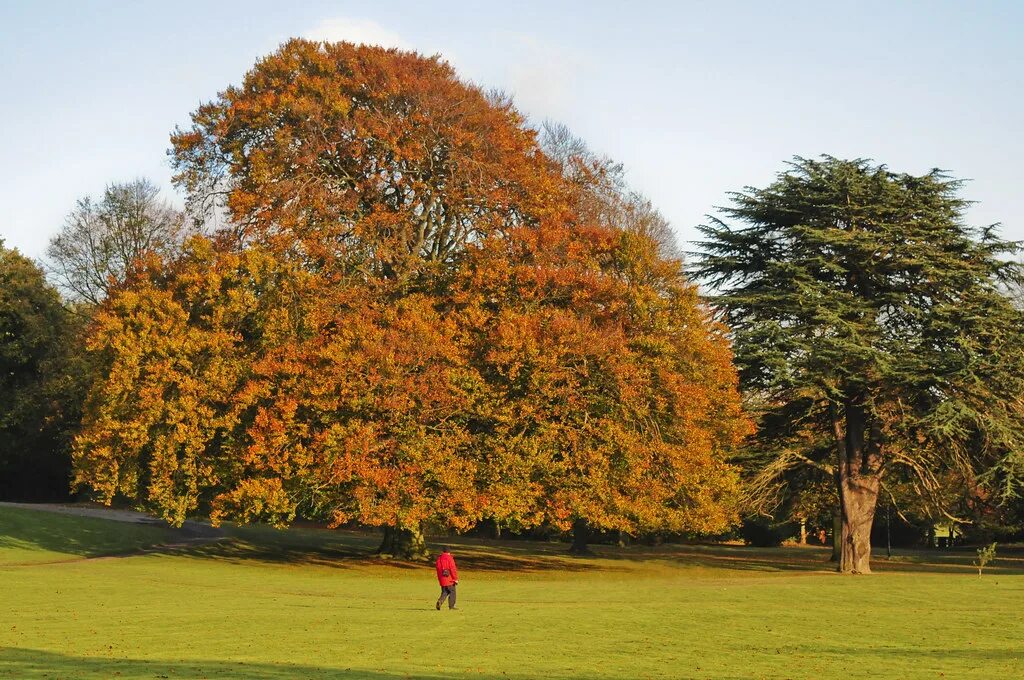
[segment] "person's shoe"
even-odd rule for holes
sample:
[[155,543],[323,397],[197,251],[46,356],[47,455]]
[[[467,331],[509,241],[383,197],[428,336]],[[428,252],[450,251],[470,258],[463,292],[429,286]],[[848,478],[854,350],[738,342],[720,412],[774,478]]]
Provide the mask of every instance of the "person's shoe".
[[436,610],[440,610],[442,604],[440,600],[436,602]]
[[[454,607],[449,607],[449,610],[456,610],[459,608],[452,606]],[[440,606],[439,607],[440,609]]]

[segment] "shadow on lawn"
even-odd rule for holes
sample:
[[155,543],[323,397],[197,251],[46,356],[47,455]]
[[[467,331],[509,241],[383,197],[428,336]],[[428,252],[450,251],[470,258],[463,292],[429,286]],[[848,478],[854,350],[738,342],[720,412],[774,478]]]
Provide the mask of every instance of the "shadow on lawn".
[[[220,678],[244,680],[293,680],[300,678],[307,680],[385,680],[397,678],[412,680],[441,680],[455,676],[451,671],[442,674],[375,671],[340,667],[327,668],[303,664],[236,662],[224,660],[155,660],[72,656],[49,651],[9,647],[0,649],[0,676],[28,680],[71,678],[78,680],[107,680],[114,678],[133,680],[160,678]],[[1017,659],[1021,656],[1017,649],[978,649],[960,648],[953,650],[946,648],[922,649],[893,647],[886,649],[877,649],[877,653],[913,656],[923,661],[934,661],[948,668],[951,660],[980,662],[987,661],[1004,662]],[[850,649],[834,648],[818,648],[825,657],[835,656],[838,664],[850,655]],[[509,675],[487,675],[466,672],[479,680],[509,680]],[[545,675],[554,680],[560,680],[554,676]]]
[[[760,548],[734,545],[676,545],[619,547],[603,545],[592,546],[595,553],[585,558],[569,555],[567,543],[452,538],[444,541],[451,547],[460,567],[468,572],[554,572],[627,571],[647,562],[665,562],[681,567],[763,573],[832,573],[835,565],[828,560],[831,548],[811,547]],[[346,530],[296,529],[281,531],[265,527],[235,527],[227,530],[229,538],[223,541],[178,548],[175,553],[237,563],[254,562],[317,566],[341,569],[372,565],[405,570],[430,569],[432,561],[411,561],[378,558],[374,553],[380,539],[376,534]],[[901,551],[888,560],[877,548],[872,563],[874,571],[886,572],[965,574],[972,572],[973,551],[948,552],[929,550]],[[1011,550],[1003,553],[986,571],[993,574],[1024,573],[1024,556]],[[440,541],[430,545],[432,556],[440,553]]]
[[[300,664],[287,664],[236,662],[221,660],[206,660],[174,661],[71,656],[48,651],[19,648],[1,648],[0,653],[0,676],[28,680],[62,678],[74,678],[78,680],[108,680],[112,678],[132,679],[175,678],[220,678],[254,680],[336,679],[341,680],[385,680],[389,678],[410,678],[416,680],[440,680],[451,676],[447,674],[416,674],[379,672],[346,668],[325,668]],[[474,675],[482,680],[497,680],[497,676]]]
[[[660,561],[683,567],[770,573],[788,572],[831,573],[835,572],[835,563],[830,561],[831,548],[813,546],[795,547],[761,548],[737,545],[707,544],[667,544],[658,547],[638,546],[623,547],[594,546],[595,556],[597,560],[631,562]],[[969,549],[946,551],[921,549],[897,551],[891,558],[886,557],[884,551],[875,547],[871,567],[877,572],[896,573],[976,574],[974,550]],[[1002,550],[994,563],[986,567],[986,574],[1024,574],[1024,553],[1018,548],[1008,546]]]
[[[154,525],[114,523],[101,519],[50,515],[45,522],[37,511],[6,510],[0,517],[0,549],[33,545],[53,552],[86,557],[133,555],[145,551],[157,551],[237,563],[255,562],[345,568],[373,565],[409,570],[430,568],[430,563],[377,558],[373,553],[380,541],[380,534],[362,531],[295,528],[283,531],[264,526],[225,526],[221,530],[197,524],[178,531],[161,524]],[[443,541],[451,546],[461,568],[470,572],[554,572],[627,571],[647,562],[714,570],[718,569],[763,573],[829,573],[835,568],[828,560],[830,548],[812,547],[760,548],[732,545],[676,545],[619,547],[594,544],[594,556],[570,557],[566,543],[454,537]],[[877,548],[872,564],[875,571],[962,574],[971,573],[974,551],[901,550],[889,560]],[[1019,548],[1001,547],[998,559],[986,571],[993,574],[1024,573],[1024,555]],[[440,540],[431,543],[431,555],[440,552]],[[166,545],[186,540],[213,542]]]
[[[258,562],[276,564],[288,564],[318,566],[341,568],[349,567],[368,558],[368,549],[336,540],[325,540],[321,545],[311,545],[283,540],[268,542],[237,536],[233,536],[223,541],[186,547],[174,552],[193,557],[211,559],[224,562],[237,563]],[[413,564],[403,565],[413,569]]]
[[[338,532],[332,536],[322,536],[314,542],[304,538],[290,539],[285,531],[276,536],[258,538],[246,537],[247,532],[235,530],[236,535],[225,541],[183,548],[175,552],[192,556],[239,563],[255,561],[276,564],[309,565],[343,569],[361,566],[379,566],[408,570],[433,568],[432,560],[414,561],[378,557],[373,553],[379,541],[376,537],[352,532]],[[592,570],[617,570],[617,568],[574,559],[563,553],[550,552],[539,554],[526,548],[515,551],[452,541],[450,545],[461,569],[468,571],[489,572],[538,572],[543,571],[580,572]],[[440,551],[439,546],[431,546],[431,555],[436,556]]]
[[[101,519],[46,514],[32,510],[5,509],[0,519],[0,549],[31,546],[48,551],[82,557],[93,557],[134,553],[143,548],[175,540],[184,534],[162,525],[154,525],[115,523]],[[112,531],[111,526],[117,527],[117,531]]]
[[[827,561],[827,555],[815,553],[794,555],[788,554],[768,554],[752,549],[747,552],[742,549],[723,551],[717,550],[713,553],[709,551],[678,549],[662,557],[680,566],[772,573],[783,572],[801,572],[814,573],[833,570],[833,565]],[[650,559],[658,559],[652,555]]]
[[[836,565],[829,560],[832,548],[806,547],[790,547],[767,549],[742,546],[714,546],[673,546],[661,556],[679,564],[712,568],[770,572],[834,572]],[[967,574],[977,572],[973,562],[975,555],[974,551],[898,550],[890,559],[882,549],[874,548],[871,564],[874,572],[902,573]],[[1024,560],[1018,550],[1006,549],[994,563],[985,568],[988,574],[1024,574]],[[657,552],[647,556],[657,560]]]

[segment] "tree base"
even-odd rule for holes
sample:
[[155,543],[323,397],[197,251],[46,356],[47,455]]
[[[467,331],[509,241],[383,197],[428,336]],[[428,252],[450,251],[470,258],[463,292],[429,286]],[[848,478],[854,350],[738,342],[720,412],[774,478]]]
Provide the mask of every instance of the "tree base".
[[383,540],[376,553],[378,557],[408,560],[423,560],[429,556],[424,535],[420,529],[410,529],[385,526]]
[[588,545],[590,534],[590,529],[588,523],[583,519],[576,519],[573,525],[573,539],[569,549],[570,554],[578,556],[592,556],[593,552],[589,549]]
[[870,540],[880,483],[880,475],[858,474],[854,476],[847,476],[840,480],[839,488],[841,504],[840,508],[841,534],[838,542],[839,556],[837,571],[843,574],[870,574],[871,544]]

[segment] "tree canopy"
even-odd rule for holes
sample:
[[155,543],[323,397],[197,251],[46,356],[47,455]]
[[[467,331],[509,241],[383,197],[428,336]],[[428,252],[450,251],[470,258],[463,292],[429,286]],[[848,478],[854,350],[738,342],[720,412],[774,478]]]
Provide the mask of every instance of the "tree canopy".
[[193,125],[172,135],[172,159],[180,185],[186,188],[197,213],[223,204],[237,230],[247,238],[275,243],[289,251],[301,246],[303,256],[323,267],[354,267],[371,276],[400,277],[454,257],[470,242],[497,231],[538,219],[559,202],[550,199],[557,186],[534,137],[510,102],[459,80],[451,66],[437,57],[370,46],[294,39],[257,63],[239,87],[230,87],[193,114]]
[[51,239],[46,251],[50,273],[73,302],[95,305],[104,299],[112,286],[122,283],[137,260],[152,252],[172,258],[193,231],[187,223],[184,215],[159,197],[159,190],[151,181],[141,178],[126,182],[111,183],[106,188],[101,199],[82,198],[68,216],[61,231]]
[[70,472],[70,434],[78,419],[83,386],[81,362],[76,358],[74,343],[79,334],[79,319],[65,310],[56,290],[48,285],[40,268],[16,250],[7,249],[0,240],[0,498],[7,500],[62,500],[67,497]]
[[194,126],[172,136],[174,164],[193,205],[225,210],[229,225],[211,238],[196,238],[173,261],[151,256],[102,306],[90,344],[106,371],[94,389],[76,449],[76,479],[108,501],[119,494],[146,502],[176,523],[198,508],[211,508],[214,517],[289,522],[295,515],[388,527],[388,552],[413,552],[426,522],[462,531],[487,517],[520,528],[546,523],[566,530],[578,522],[627,531],[721,532],[735,520],[736,472],[725,460],[748,432],[725,330],[711,319],[662,241],[617,219],[595,220],[580,209],[593,183],[570,180],[563,161],[548,156],[508,100],[463,83],[443,61],[395,50],[294,40],[256,64],[245,80],[193,114]]

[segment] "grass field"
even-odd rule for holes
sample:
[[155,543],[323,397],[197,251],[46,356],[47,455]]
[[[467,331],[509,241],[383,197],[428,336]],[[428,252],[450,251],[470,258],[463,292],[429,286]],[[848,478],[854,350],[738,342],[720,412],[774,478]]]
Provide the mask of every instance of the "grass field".
[[377,537],[315,530],[230,529],[231,539],[217,544],[132,553],[168,540],[164,529],[0,507],[0,678],[195,678],[424,678],[894,678],[1024,678],[1024,560],[1002,558],[979,580],[967,554],[916,554],[878,563],[876,576],[840,577],[828,572],[824,552],[810,548],[759,550],[736,547],[597,548],[600,556],[581,560],[565,556],[563,544],[453,540],[460,569],[459,612],[435,611],[436,583],[429,565],[380,562],[368,555]]

